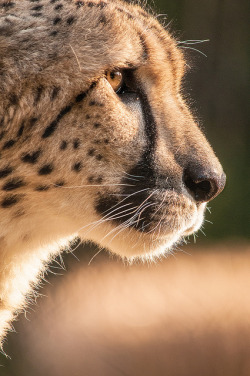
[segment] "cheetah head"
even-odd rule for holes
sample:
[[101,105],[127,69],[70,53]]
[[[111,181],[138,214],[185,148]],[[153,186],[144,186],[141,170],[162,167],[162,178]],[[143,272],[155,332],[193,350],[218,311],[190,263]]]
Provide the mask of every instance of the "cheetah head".
[[12,231],[12,241],[30,244],[46,244],[75,234],[83,240],[92,240],[115,253],[128,258],[142,256],[162,254],[186,236],[198,230],[202,224],[206,204],[221,192],[225,183],[225,176],[221,166],[212,149],[194,119],[182,94],[182,79],[185,69],[185,60],[176,40],[152,17],[137,6],[118,1],[52,1],[34,2],[24,0],[13,5],[8,1],[1,14],[0,65],[0,113],[1,157],[0,161],[1,203],[0,210],[4,217],[3,232]]

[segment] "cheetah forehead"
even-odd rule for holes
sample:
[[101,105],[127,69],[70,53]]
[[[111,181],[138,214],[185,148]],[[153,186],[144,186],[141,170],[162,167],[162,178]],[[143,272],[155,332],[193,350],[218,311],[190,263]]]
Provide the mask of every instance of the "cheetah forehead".
[[[162,50],[166,50],[171,61],[180,66],[179,71],[183,70],[183,61],[181,53],[176,47],[176,42],[164,28],[149,14],[136,5],[132,5],[119,1],[85,1],[63,0],[47,0],[43,1],[35,0],[10,1],[4,0],[0,3],[0,73],[2,77],[0,84],[1,93],[18,86],[18,82],[33,80],[35,76],[49,77],[56,72],[57,79],[78,79],[86,81],[86,85],[108,68],[137,66],[144,63],[152,51],[152,45],[161,44]],[[155,39],[150,44],[150,38]]]

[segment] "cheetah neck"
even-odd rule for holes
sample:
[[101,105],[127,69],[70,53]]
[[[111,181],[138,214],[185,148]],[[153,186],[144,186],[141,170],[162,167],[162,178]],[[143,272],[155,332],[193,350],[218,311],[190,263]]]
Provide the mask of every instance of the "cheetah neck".
[[[69,242],[76,236],[70,236],[53,242],[46,239],[37,239],[33,240],[26,238],[27,234],[27,229],[17,228],[15,232],[14,226],[11,233],[5,232],[5,237],[0,237],[0,293],[0,343],[6,332],[11,329],[11,322],[24,307],[27,303],[34,301],[37,295],[37,288],[40,282],[43,278],[48,263],[59,253],[68,246]],[[3,218],[3,214],[0,210],[0,218]]]

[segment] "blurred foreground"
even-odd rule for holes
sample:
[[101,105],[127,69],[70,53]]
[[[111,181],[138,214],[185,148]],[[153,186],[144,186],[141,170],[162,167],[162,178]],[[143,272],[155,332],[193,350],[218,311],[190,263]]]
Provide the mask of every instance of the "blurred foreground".
[[65,256],[68,272],[62,271],[63,276],[49,276],[50,282],[40,292],[47,296],[38,299],[37,305],[31,307],[27,316],[29,321],[22,316],[15,326],[18,333],[10,333],[5,349],[13,360],[7,360],[1,356],[0,376],[116,376],[120,375],[137,376],[223,376],[250,376],[250,246],[213,246],[198,252],[184,246],[185,251],[193,254],[178,253],[154,265],[139,265],[127,266],[103,253],[98,256],[88,265],[94,250],[83,249],[76,252],[79,262],[70,255]]

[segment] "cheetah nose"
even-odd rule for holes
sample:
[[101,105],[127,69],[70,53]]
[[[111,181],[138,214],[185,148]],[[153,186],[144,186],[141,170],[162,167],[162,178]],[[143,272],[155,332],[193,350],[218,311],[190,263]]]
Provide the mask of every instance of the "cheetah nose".
[[218,172],[215,170],[211,171],[207,171],[205,168],[197,167],[190,168],[190,167],[185,170],[183,176],[183,180],[185,187],[188,191],[194,198],[196,202],[206,202],[210,201],[216,197],[224,188],[226,181],[226,176],[224,172]]

